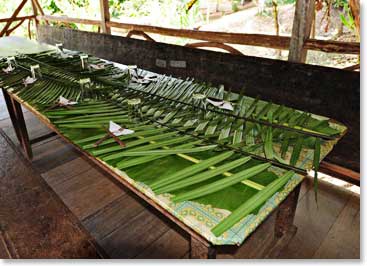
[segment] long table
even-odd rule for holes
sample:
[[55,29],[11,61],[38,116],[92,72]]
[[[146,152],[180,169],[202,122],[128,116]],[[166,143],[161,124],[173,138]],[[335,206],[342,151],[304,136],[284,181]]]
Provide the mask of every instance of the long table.
[[[121,178],[121,174],[116,172],[101,161],[87,153],[69,140],[52,124],[43,115],[14,95],[3,89],[3,93],[12,123],[18,139],[22,147],[25,154],[29,160],[32,160],[32,154],[31,141],[29,138],[26,125],[23,114],[22,106],[31,112],[46,126],[66,142],[70,144],[77,150],[87,159],[107,173],[113,178],[119,182],[122,186],[127,188],[137,195],[142,200],[146,202],[161,213],[165,217],[172,221],[190,235],[191,242],[190,249],[190,258],[196,259],[211,258],[215,258],[217,246],[212,244],[210,241],[194,230],[145,194],[123,178]],[[280,205],[271,212],[276,212],[276,222],[274,228],[274,233],[277,238],[273,245],[277,247],[282,247],[285,245],[284,240],[289,240],[296,232],[296,227],[293,225],[301,183],[299,183]]]

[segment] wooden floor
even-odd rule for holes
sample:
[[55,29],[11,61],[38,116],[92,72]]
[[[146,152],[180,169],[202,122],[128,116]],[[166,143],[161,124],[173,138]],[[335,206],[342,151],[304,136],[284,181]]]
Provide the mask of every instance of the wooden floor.
[[[163,219],[153,210],[139,201],[129,192],[124,190],[108,177],[93,166],[69,145],[65,143],[58,137],[54,137],[33,145],[34,158],[33,166],[42,176],[74,214],[81,220],[84,225],[111,258],[188,258],[189,242],[187,237],[171,223]],[[302,185],[295,222],[298,231],[287,247],[279,254],[278,258],[309,258],[358,259],[360,255],[360,199],[358,195],[347,190],[322,181],[319,185],[318,206],[316,204],[312,187],[312,180],[308,179]],[[30,112],[24,112],[29,132],[30,138],[35,138],[49,132]],[[18,144],[9,120],[5,115],[0,113],[0,126],[14,142]],[[241,258],[240,253],[232,257]]]

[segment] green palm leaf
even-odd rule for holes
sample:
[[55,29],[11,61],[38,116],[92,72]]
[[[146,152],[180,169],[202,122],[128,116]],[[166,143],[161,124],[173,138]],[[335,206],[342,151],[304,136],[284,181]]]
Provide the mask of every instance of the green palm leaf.
[[212,229],[213,234],[218,237],[242,219],[262,205],[266,201],[283,186],[287,183],[290,178],[294,175],[294,171],[289,171],[279,178],[274,181],[265,188],[256,194],[244,203],[227,217]]
[[262,172],[272,165],[269,163],[264,163],[239,172],[229,177],[224,178],[220,180],[193,190],[176,196],[171,200],[174,202],[179,202],[192,199],[198,198],[215,192],[223,189],[227,187],[235,184],[244,180],[252,177]]

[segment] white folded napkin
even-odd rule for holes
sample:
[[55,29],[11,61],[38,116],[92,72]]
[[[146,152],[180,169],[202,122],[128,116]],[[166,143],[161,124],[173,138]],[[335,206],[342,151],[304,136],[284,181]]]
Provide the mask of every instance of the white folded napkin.
[[23,84],[26,86],[30,84],[32,84],[38,79],[34,78],[33,78],[29,76],[26,77],[28,78],[23,79]]
[[7,68],[4,68],[2,69],[4,73],[5,72],[7,74],[13,71],[14,70],[16,69],[14,68],[10,63]]
[[101,63],[99,64],[90,64],[89,66],[94,69],[97,70],[104,69],[105,68],[105,64]]
[[109,124],[109,131],[116,136],[127,135],[132,134],[135,132],[132,130],[123,128],[117,124],[112,121],[110,121]]
[[221,100],[217,101],[211,100],[207,98],[206,101],[215,106],[221,109],[223,109],[233,111],[234,109],[231,103],[227,101]]
[[59,55],[59,57],[64,58],[62,59],[71,58],[74,56],[64,53],[65,52],[61,52]]
[[59,99],[59,104],[64,105],[64,106],[67,105],[74,105],[78,103],[79,102],[73,101],[71,101],[62,96],[60,96]]

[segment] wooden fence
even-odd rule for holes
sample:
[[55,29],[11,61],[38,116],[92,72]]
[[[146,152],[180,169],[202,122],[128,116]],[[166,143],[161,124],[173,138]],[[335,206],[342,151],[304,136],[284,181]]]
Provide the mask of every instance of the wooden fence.
[[[74,18],[63,16],[55,16],[45,15],[38,1],[39,0],[23,0],[10,18],[0,19],[0,23],[6,23],[0,33],[0,37],[9,35],[26,20],[28,20],[28,32],[31,36],[30,24],[33,19],[36,25],[41,22],[46,24],[53,23],[57,25],[61,23],[67,26],[71,23],[90,25],[96,25],[104,34],[111,34],[111,28],[127,30],[127,38],[136,35],[140,36],[149,41],[156,41],[148,34],[154,34],[198,40],[199,42],[185,44],[187,46],[196,48],[205,47],[214,47],[222,49],[234,54],[241,54],[241,53],[230,44],[257,46],[276,49],[289,50],[289,61],[298,62],[305,62],[307,53],[307,50],[312,50],[330,53],[351,54],[360,55],[360,44],[357,42],[342,42],[327,40],[319,40],[309,38],[312,21],[310,15],[314,9],[314,0],[297,0],[296,7],[296,11],[293,26],[292,36],[284,36],[257,34],[233,33],[180,29],[125,23],[110,20],[110,16],[108,0],[100,0],[101,20],[78,18]],[[31,2],[34,14],[29,16],[18,17],[19,13],[28,1]],[[12,24],[18,22],[15,26]]]

